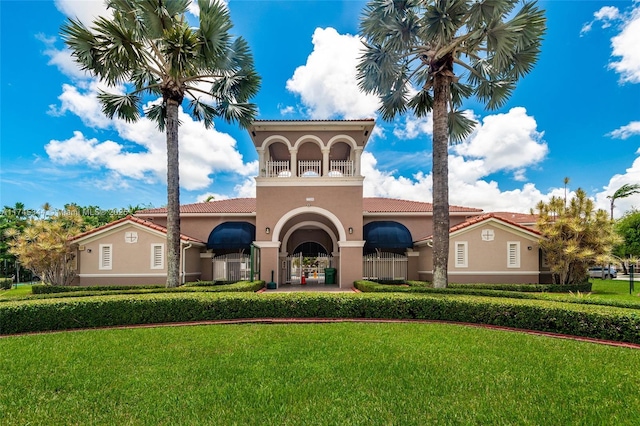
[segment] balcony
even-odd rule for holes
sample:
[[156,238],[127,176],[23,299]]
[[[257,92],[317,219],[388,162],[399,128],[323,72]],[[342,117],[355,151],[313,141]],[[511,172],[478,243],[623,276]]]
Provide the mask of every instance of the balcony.
[[290,161],[265,161],[265,167],[263,170],[263,176],[270,178],[282,178],[301,177],[306,178],[319,177],[323,176],[332,178],[349,177],[355,176],[355,166],[353,161],[349,160],[330,161],[328,170],[323,171],[323,162],[320,160],[298,160],[296,174],[294,177],[291,168]]

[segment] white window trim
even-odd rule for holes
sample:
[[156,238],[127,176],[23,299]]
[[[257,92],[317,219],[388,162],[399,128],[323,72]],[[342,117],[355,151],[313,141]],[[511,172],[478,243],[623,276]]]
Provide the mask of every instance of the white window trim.
[[[468,244],[465,240],[461,242],[455,242],[454,246],[455,248],[455,263],[454,263],[456,268],[464,268],[468,267]],[[463,259],[460,259],[458,255],[459,253],[459,247],[463,247]]]
[[[520,246],[520,241],[507,241],[507,268],[520,268],[521,253]],[[511,263],[511,250],[513,244],[515,247],[515,263]]]
[[[99,244],[99,270],[113,270],[113,244]],[[108,254],[109,252],[108,261],[108,265],[105,265],[104,258],[104,252],[105,248],[108,248]]]
[[[165,259],[165,251],[164,246],[166,246],[162,243],[159,243],[155,244],[151,244],[151,250],[150,269],[164,269]],[[160,247],[161,253],[160,263],[159,265],[155,264],[155,251],[157,247]]]

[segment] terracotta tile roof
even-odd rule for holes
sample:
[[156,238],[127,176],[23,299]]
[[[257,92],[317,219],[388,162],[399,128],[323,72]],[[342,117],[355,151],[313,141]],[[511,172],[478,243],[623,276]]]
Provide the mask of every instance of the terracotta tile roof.
[[[190,214],[197,214],[254,213],[256,212],[256,198],[235,198],[237,199],[214,200],[214,201],[182,205],[180,208],[181,213]],[[422,213],[424,212],[429,213],[433,211],[433,205],[429,203],[405,200],[375,197],[373,198],[363,198],[363,207],[365,212],[372,213]],[[482,209],[456,206],[450,206],[450,212],[481,213]],[[166,208],[157,208],[137,212],[135,216],[140,216],[156,214],[166,214]]]
[[[522,225],[513,221],[501,217],[495,213],[489,213],[470,218],[464,222],[454,226],[449,229],[450,234],[471,226],[478,223],[485,221],[492,218],[499,221],[506,223],[512,226],[531,233],[538,235],[542,235],[539,231]],[[432,239],[434,235],[430,235],[419,239],[414,242],[424,241]]]
[[[376,197],[372,198],[364,198],[363,201],[364,212],[377,213],[387,212],[391,213],[414,212],[433,212],[433,204],[431,203],[413,201],[387,198]],[[482,213],[482,209],[473,208],[450,205],[448,210],[452,212]]]
[[[190,204],[180,205],[180,213],[209,213],[213,214],[220,213],[256,213],[256,198],[236,198],[234,199],[214,200],[214,201]],[[154,209],[149,209],[136,212],[136,216],[143,216],[146,214],[166,214],[167,210],[166,208],[156,208]]]
[[[107,229],[125,222],[132,222],[142,226],[167,234],[167,228],[163,226],[129,215],[125,217],[115,221],[90,230],[86,231],[71,238],[70,241],[75,241]],[[203,241],[180,233],[181,240],[188,242],[193,242],[205,244]]]
[[538,217],[538,215],[534,214],[519,213],[513,212],[492,212],[493,215],[515,222],[519,224],[536,224]]

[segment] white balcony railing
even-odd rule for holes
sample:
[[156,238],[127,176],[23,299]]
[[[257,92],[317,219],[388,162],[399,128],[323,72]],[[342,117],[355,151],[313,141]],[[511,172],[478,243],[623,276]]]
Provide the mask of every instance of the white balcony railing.
[[330,161],[330,168],[328,176],[331,177],[341,177],[345,176],[349,177],[354,176],[354,165],[353,161],[347,160],[342,160],[338,161]]
[[321,160],[302,160],[298,162],[298,176],[303,177],[317,177],[321,176]]
[[290,161],[266,161],[265,176],[268,177],[291,177],[290,165]]

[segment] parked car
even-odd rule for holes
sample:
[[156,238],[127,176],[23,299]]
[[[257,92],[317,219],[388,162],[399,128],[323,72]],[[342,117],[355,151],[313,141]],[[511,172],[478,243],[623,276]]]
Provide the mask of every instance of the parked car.
[[608,267],[610,268],[600,266],[598,267],[593,267],[589,268],[588,272],[590,278],[603,278],[603,269],[604,271],[604,279],[617,278],[617,270],[613,267]]

